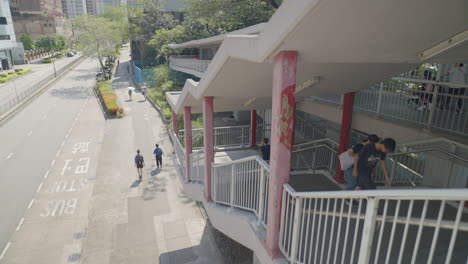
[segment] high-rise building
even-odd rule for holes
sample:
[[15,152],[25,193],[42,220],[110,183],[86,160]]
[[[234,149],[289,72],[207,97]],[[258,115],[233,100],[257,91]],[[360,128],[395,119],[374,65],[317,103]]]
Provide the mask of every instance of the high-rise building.
[[100,15],[101,14],[110,6],[118,6],[122,4],[126,5],[127,4],[127,0],[95,0],[96,8],[96,15]]
[[0,65],[1,69],[8,69],[12,66],[13,62],[12,54],[12,50],[17,47],[16,40],[15,32],[14,30],[12,16],[11,16],[9,0],[0,0]]
[[71,22],[63,15],[62,4],[62,0],[11,0],[12,11],[15,33],[19,37],[26,33],[30,33],[34,39],[44,35],[61,34],[67,36],[72,36]]
[[63,12],[66,17],[71,18],[82,15],[87,14],[86,0],[62,0],[62,2]]
[[86,4],[87,14],[92,15],[96,15],[96,0],[86,0]]

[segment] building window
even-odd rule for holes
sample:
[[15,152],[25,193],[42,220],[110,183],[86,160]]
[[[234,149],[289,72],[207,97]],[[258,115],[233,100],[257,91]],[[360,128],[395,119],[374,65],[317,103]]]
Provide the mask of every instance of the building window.
[[6,25],[7,24],[7,20],[6,17],[0,17],[0,24],[2,25]]
[[10,40],[10,35],[0,35],[0,40]]

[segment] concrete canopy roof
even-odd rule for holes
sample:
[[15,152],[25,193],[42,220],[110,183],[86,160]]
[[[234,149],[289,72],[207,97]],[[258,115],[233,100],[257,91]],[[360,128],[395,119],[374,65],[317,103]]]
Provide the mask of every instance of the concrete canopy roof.
[[[195,84],[187,82],[173,109],[178,113],[194,99],[200,107],[202,96],[215,96],[215,111],[241,110],[269,108],[271,104],[272,68],[272,58],[281,50],[298,50],[297,85],[317,79],[319,81],[296,94],[298,100],[313,95],[339,94],[364,89],[380,81],[388,79],[429,60],[450,63],[468,61],[468,37],[463,37],[468,29],[468,0],[441,1],[437,0],[404,0],[384,1],[362,0],[351,1],[331,0],[286,0],[258,35],[227,35],[200,82]],[[426,60],[421,55],[444,42],[448,43],[442,52],[432,52],[433,56]],[[456,42],[447,40],[459,36]]]
[[254,25],[249,27],[219,35],[208,38],[190,41],[178,44],[169,44],[169,47],[174,49],[179,48],[196,48],[210,46],[220,45],[227,36],[232,34],[239,35],[239,34],[243,35],[258,34],[263,30],[266,23],[259,23],[261,24]]

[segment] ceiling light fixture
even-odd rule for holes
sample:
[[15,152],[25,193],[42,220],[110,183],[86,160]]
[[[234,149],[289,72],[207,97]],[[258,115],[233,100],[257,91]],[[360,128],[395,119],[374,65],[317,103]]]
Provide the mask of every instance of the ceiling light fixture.
[[420,54],[419,55],[419,56],[423,62],[424,61],[428,60],[449,50],[450,49],[455,47],[463,43],[468,41],[468,30],[465,31],[439,44],[427,50]]
[[315,77],[309,80],[306,80],[305,82],[298,86],[296,88],[295,94],[299,93],[300,92],[306,88],[310,87],[316,84],[320,81],[320,79],[319,77]]

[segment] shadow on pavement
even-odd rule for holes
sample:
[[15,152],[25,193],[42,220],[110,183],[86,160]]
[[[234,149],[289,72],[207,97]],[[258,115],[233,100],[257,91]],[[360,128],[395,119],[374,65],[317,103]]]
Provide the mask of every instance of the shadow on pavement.
[[136,180],[131,184],[130,188],[135,188],[139,186],[141,182],[140,180]]

